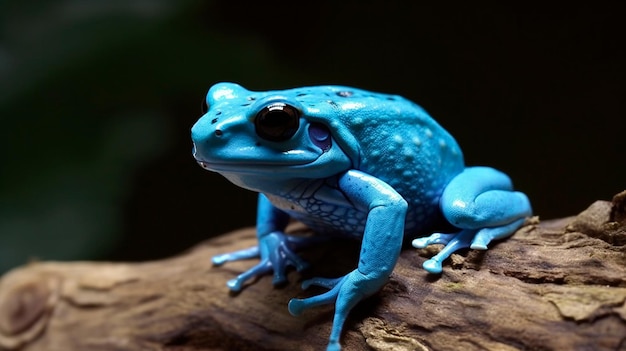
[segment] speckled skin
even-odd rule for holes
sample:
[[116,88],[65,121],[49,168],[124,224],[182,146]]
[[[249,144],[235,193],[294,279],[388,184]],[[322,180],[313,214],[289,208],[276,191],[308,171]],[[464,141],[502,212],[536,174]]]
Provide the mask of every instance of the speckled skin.
[[[358,267],[346,276],[332,279],[316,278],[305,282],[302,286],[318,285],[331,289],[327,293],[306,299],[293,299],[289,305],[290,313],[297,314],[310,307],[334,302],[336,309],[328,350],[338,350],[341,328],[350,309],[363,298],[376,292],[385,284],[395,265],[404,238],[415,238],[413,245],[418,248],[438,243],[447,245],[439,254],[424,263],[424,268],[432,273],[441,273],[443,260],[456,250],[463,248],[486,249],[491,240],[503,238],[514,232],[531,213],[530,203],[524,194],[512,191],[511,180],[501,172],[485,167],[465,167],[461,150],[453,137],[416,104],[399,96],[382,94],[341,86],[308,87],[279,91],[253,92],[231,83],[220,83],[212,87],[207,95],[205,113],[192,128],[195,159],[206,169],[218,172],[237,185],[260,193],[257,220],[258,247],[214,257],[215,265],[234,260],[260,256],[261,263],[227,283],[232,290],[239,291],[246,281],[256,276],[273,272],[275,284],[285,281],[285,267],[291,265],[301,270],[307,265],[293,252],[315,239],[294,238],[283,233],[289,218],[299,219],[320,234],[349,236],[362,239],[362,246]],[[427,237],[421,237],[442,221],[454,228],[451,233],[434,233]]]

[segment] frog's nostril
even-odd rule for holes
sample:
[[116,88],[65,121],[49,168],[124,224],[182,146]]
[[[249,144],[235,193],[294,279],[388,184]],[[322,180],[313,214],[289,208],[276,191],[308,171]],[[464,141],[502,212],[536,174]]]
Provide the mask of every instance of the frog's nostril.
[[216,129],[214,133],[216,137],[221,137],[223,135],[223,131],[219,129]]

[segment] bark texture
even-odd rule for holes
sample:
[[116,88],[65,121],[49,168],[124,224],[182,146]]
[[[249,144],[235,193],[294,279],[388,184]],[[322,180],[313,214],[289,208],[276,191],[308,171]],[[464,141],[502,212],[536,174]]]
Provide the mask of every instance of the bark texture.
[[[469,251],[447,260],[442,276],[429,275],[420,267],[437,249],[405,249],[389,282],[380,293],[359,304],[346,323],[341,345],[348,350],[626,350],[626,192],[621,192],[611,201],[598,201],[577,216],[556,220],[540,221],[535,217],[511,238],[494,245],[486,252]],[[100,350],[104,351],[143,350],[199,351],[206,350],[325,350],[333,315],[333,306],[316,308],[299,317],[290,316],[286,307],[290,298],[308,296],[323,290],[301,291],[297,282],[310,276],[338,276],[354,269],[358,254],[358,243],[334,242],[301,253],[313,266],[307,273],[289,273],[290,283],[283,287],[273,288],[270,275],[257,280],[237,295],[230,294],[224,283],[257,262],[245,261],[212,267],[210,257],[216,254],[252,246],[256,243],[254,229],[248,228],[210,240],[176,257],[153,262],[137,263],[77,262],[36,262],[11,271],[0,280],[0,350]],[[303,227],[295,225],[290,230],[306,232]]]

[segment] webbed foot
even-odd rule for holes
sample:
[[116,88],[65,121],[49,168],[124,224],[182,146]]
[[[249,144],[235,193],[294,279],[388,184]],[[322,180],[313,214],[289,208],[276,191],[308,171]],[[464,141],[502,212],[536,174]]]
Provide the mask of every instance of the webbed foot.
[[[469,247],[472,239],[476,231],[474,230],[463,230],[457,233],[449,234],[436,233],[426,238],[421,238],[415,239],[412,243],[413,246],[417,248],[423,248],[431,244],[445,244],[446,246],[436,255],[423,263],[423,268],[430,273],[435,274],[440,274],[442,271],[442,263],[453,253],[459,250]],[[435,237],[432,240],[431,237]]]
[[430,273],[439,275],[442,271],[442,263],[452,254],[462,249],[469,248],[477,250],[487,250],[489,243],[493,240],[500,239],[509,236],[516,230],[523,225],[525,219],[523,218],[508,224],[496,227],[484,228],[478,230],[474,229],[464,229],[457,233],[451,234],[436,233],[424,238],[418,238],[412,241],[412,245],[416,248],[424,248],[432,244],[442,244],[446,245],[439,253],[423,263],[423,268]]
[[257,246],[229,253],[214,256],[212,260],[215,265],[221,265],[227,262],[260,257],[261,261],[256,265],[233,279],[228,281],[227,285],[231,290],[236,292],[241,290],[243,286],[248,280],[264,275],[269,274],[273,272],[273,284],[280,284],[286,282],[286,270],[289,266],[294,267],[297,271],[301,271],[307,268],[308,264],[294,252],[301,248],[320,241],[320,239],[315,237],[299,237],[286,235],[281,232],[274,232],[264,236],[259,239],[259,245]]
[[331,289],[325,293],[307,298],[290,300],[288,307],[289,311],[292,315],[299,315],[306,309],[335,302],[335,311],[331,333],[327,350],[337,351],[341,349],[339,341],[342,329],[348,314],[353,307],[361,300],[377,292],[385,284],[388,279],[386,276],[365,275],[356,269],[343,277],[337,278],[314,278],[303,282],[302,287],[305,289],[311,286],[318,286]]

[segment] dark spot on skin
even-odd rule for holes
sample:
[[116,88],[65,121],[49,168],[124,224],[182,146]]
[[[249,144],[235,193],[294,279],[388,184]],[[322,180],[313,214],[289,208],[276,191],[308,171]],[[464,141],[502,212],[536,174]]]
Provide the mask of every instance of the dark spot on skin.
[[218,137],[220,137],[224,134],[223,133],[220,129],[216,129],[215,131],[215,135]]
[[216,114],[216,116],[218,116],[222,114],[222,112],[221,111],[217,111]]
[[390,101],[394,101],[397,100],[393,97],[387,97],[386,99]]
[[339,107],[337,103],[332,100],[328,100],[327,103],[328,103],[335,108],[338,108]]
[[295,96],[300,97],[308,95],[307,93],[299,93]]
[[247,97],[247,100],[250,101],[254,101],[257,99],[255,97],[251,96]]
[[243,107],[249,106],[252,104],[250,103],[246,103],[241,105]]
[[218,118],[215,118],[211,120],[211,124],[214,124],[218,122]]
[[335,94],[341,97],[349,97],[353,95],[353,92],[349,91],[340,91]]

